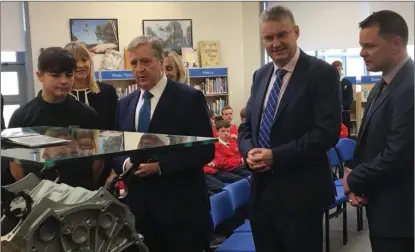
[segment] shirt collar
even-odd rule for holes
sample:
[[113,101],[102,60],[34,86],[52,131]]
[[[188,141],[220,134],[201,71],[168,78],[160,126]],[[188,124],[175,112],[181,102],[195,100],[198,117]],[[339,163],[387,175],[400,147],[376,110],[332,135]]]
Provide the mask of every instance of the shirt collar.
[[[165,74],[164,73],[162,77],[155,86],[148,91],[153,95],[153,97],[155,100],[159,100],[167,84],[167,78]],[[142,99],[144,92],[141,92],[140,97],[140,99]]]
[[383,73],[382,78],[383,76],[384,81],[388,84],[390,84],[396,75],[399,71],[409,59],[410,58],[408,55],[400,62],[390,71],[386,73]]
[[219,143],[220,143],[226,146],[229,146],[229,142],[227,142],[219,138],[218,139]]
[[[300,47],[299,49],[298,45],[295,53],[291,60],[282,68],[288,72],[292,73],[294,70],[299,58],[300,54]],[[274,62],[274,73],[280,68]]]

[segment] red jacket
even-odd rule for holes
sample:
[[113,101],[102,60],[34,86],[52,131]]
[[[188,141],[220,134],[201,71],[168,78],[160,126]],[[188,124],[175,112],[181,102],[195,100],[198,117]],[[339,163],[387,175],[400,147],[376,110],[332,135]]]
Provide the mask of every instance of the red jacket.
[[348,128],[342,123],[341,122],[341,127],[340,138],[347,138],[348,136]]
[[212,163],[214,163],[216,169],[230,172],[237,168],[238,166],[243,165],[243,162],[242,157],[238,149],[236,140],[232,139],[229,142],[229,146],[227,146],[223,143],[221,141],[216,143],[215,144],[215,156],[213,161],[212,159]]

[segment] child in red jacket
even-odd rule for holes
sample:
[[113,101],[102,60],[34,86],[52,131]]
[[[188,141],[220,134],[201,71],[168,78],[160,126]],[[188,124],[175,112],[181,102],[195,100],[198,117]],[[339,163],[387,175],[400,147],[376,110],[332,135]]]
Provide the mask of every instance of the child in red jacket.
[[348,129],[343,123],[341,123],[341,127],[340,138],[347,138],[349,134]]
[[230,129],[230,123],[226,121],[222,120],[216,123],[216,128],[218,133],[218,137],[219,141],[215,145],[215,155],[214,160],[207,165],[209,168],[213,168],[219,171],[223,171],[235,174],[243,177],[247,177],[251,174],[247,167],[245,166],[244,161],[238,149],[237,143],[235,139],[231,138]]

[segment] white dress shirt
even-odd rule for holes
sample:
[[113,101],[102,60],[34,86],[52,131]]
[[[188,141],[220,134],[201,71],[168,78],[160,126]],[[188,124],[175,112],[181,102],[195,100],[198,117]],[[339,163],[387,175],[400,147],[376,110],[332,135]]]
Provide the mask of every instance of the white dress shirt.
[[[283,78],[282,83],[281,89],[279,94],[277,106],[276,111],[277,112],[279,106],[279,102],[280,102],[284,92],[286,88],[294,70],[299,58],[300,54],[300,48],[297,46],[296,52],[293,57],[289,62],[289,63],[284,66],[283,69],[287,71],[287,72]],[[274,67],[273,74],[269,83],[267,92],[264,100],[263,107],[263,112],[265,112],[265,109],[274,83],[277,77],[276,72],[279,68],[274,62]]]
[[[155,110],[159,101],[161,96],[165,89],[167,84],[167,78],[165,74],[164,73],[162,77],[159,81],[154,87],[149,90],[149,91],[153,96],[150,100],[151,107],[150,114],[150,123],[153,116]],[[141,90],[139,99],[136,107],[135,116],[135,126],[134,126],[137,131],[138,128],[139,112],[144,102],[144,98],[143,97],[144,92],[145,91]],[[126,168],[125,166],[126,162],[130,160],[130,158],[128,158],[124,161],[123,166],[123,172],[124,170],[125,172]]]

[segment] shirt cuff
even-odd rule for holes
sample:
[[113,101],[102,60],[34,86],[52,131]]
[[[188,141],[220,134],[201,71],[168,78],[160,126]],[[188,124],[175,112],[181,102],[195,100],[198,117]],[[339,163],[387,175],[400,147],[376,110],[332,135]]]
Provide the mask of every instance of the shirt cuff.
[[127,170],[126,167],[126,162],[130,160],[130,158],[129,158],[125,159],[125,161],[123,163],[122,167],[122,171],[125,172]]

